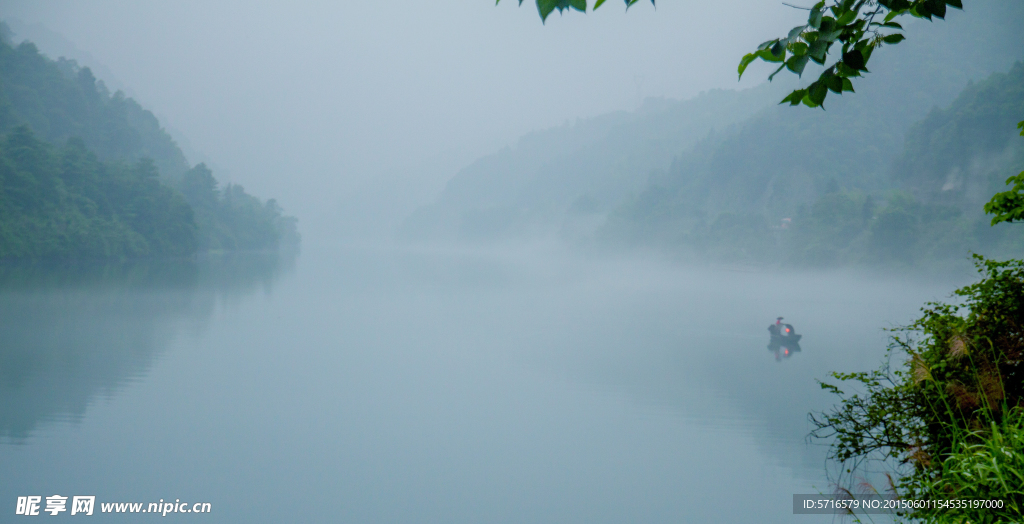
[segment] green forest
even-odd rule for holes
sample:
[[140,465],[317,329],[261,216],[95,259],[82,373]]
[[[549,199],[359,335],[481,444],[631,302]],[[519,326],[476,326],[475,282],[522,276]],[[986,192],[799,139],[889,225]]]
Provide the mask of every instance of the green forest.
[[4,29],[0,49],[0,259],[56,260],[123,259],[146,257],[182,257],[213,250],[270,250],[299,245],[295,218],[287,216],[273,198],[264,202],[233,183],[222,187],[203,163],[190,168],[185,156],[151,113],[119,91],[112,94],[90,71],[71,60],[46,58],[30,41],[15,46]]
[[[996,256],[1020,254],[1024,230],[1006,223],[993,228],[981,208],[993,194],[1003,189],[1005,177],[1024,168],[1024,145],[1016,134],[1016,120],[1024,111],[1024,63],[1017,62],[1008,73],[996,73],[966,88],[949,107],[935,109],[907,130],[902,151],[888,164],[871,157],[857,163],[853,157],[872,147],[878,137],[852,125],[868,126],[871,121],[850,121],[852,114],[810,115],[811,120],[834,118],[841,129],[829,132],[832,139],[799,156],[756,139],[781,127],[783,135],[816,132],[818,122],[806,123],[804,114],[789,119],[785,107],[742,126],[729,137],[708,139],[656,178],[646,190],[616,211],[604,232],[610,241],[669,246],[722,261],[779,262],[789,265],[822,267],[851,263],[908,265],[952,259],[966,262],[969,252],[983,252]],[[845,173],[814,169],[843,156]]]
[[679,258],[724,263],[820,268],[853,265],[970,269],[970,252],[983,252],[992,256],[1020,256],[1024,232],[1017,224],[990,225],[981,208],[995,192],[1004,190],[1005,177],[1024,169],[1024,143],[1015,132],[1024,104],[1024,36],[1016,23],[1024,14],[1024,3],[992,3],[972,6],[971,15],[953,25],[922,20],[907,22],[907,40],[873,57],[871,72],[856,80],[857,92],[830,96],[823,109],[794,108],[777,103],[799,83],[794,75],[776,77],[772,83],[741,91],[710,91],[688,101],[649,100],[635,112],[614,113],[527,135],[517,145],[476,161],[454,177],[434,204],[422,207],[405,223],[399,237],[412,241],[444,239],[459,242],[530,239],[546,235],[594,249],[662,251]]

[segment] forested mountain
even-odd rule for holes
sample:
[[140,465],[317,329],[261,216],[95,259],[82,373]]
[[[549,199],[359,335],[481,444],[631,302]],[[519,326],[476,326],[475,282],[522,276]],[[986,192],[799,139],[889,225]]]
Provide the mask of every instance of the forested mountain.
[[44,56],[29,41],[13,46],[6,28],[0,23],[0,242],[0,258],[55,259],[118,258],[184,256],[211,249],[260,250],[299,242],[294,218],[284,216],[274,199],[264,203],[235,184],[220,189],[212,173],[202,164],[190,169],[184,155],[152,114],[119,91],[111,95],[89,70],[65,59],[52,60]]
[[642,189],[651,170],[662,168],[682,150],[691,146],[710,132],[738,121],[779,97],[782,90],[763,86],[749,92],[713,91],[684,102],[649,99],[636,113],[618,112],[526,135],[516,145],[480,159],[462,170],[449,182],[435,204],[420,209],[401,227],[400,236],[406,239],[480,240],[523,237],[549,233],[567,220],[571,222],[602,216],[619,203],[623,196]]
[[976,209],[979,204],[988,201],[994,192],[1005,190],[1004,181],[1008,176],[1024,168],[1024,146],[1015,129],[1018,122],[1024,118],[1024,63],[1018,61],[1008,73],[997,73],[982,82],[970,84],[949,107],[935,110],[913,126],[907,136],[903,154],[893,166],[891,175],[896,182],[923,201],[948,204],[967,209]]
[[78,138],[69,139],[63,148],[57,149],[37,139],[27,126],[19,126],[4,137],[0,147],[0,258],[128,258],[144,256],[179,256],[193,254],[197,249],[196,226],[191,209],[177,192],[160,183],[153,161],[144,158],[133,165],[101,163]]
[[[981,215],[979,196],[996,190],[989,182],[970,184],[973,209],[923,192],[933,177],[949,178],[949,170],[935,174],[941,156],[962,158],[965,146],[985,153],[957,172],[977,171],[981,161],[993,166],[990,151],[1004,151],[1021,115],[1011,115],[1013,87],[982,87],[1001,80],[981,81],[1024,58],[1024,33],[1019,30],[1024,4],[1017,2],[974,3],[942,22],[915,21],[907,26],[908,40],[873,59],[871,72],[857,83],[857,93],[829,97],[824,111],[776,105],[788,84],[745,91],[709,93],[689,102],[671,102],[630,115],[598,117],[592,121],[528,136],[515,148],[482,159],[455,176],[434,204],[410,217],[402,233],[409,237],[446,236],[462,240],[496,239],[556,232],[579,240],[575,227],[585,217],[596,241],[608,245],[665,248],[714,259],[825,265],[857,261],[911,262],[917,257],[962,257],[968,249],[990,244],[994,233],[974,227]],[[984,89],[985,109],[978,102],[975,122],[960,121],[960,105],[928,115],[935,107],[948,107],[972,80],[976,82],[965,94]],[[959,140],[954,133],[990,125],[955,148],[939,143]],[[969,232],[939,239],[938,217],[956,217],[956,224],[943,223],[943,228]],[[598,136],[587,137],[595,122],[620,119]],[[669,132],[650,123],[662,120],[675,122]],[[998,89],[1006,91],[1001,103],[992,100]],[[938,126],[936,138],[919,135]],[[930,148],[944,148],[924,163]],[[561,152],[559,157],[543,154],[544,149]],[[616,158],[644,160],[617,163]],[[890,254],[883,246],[898,245]],[[660,139],[663,149],[650,147]]]
[[[887,104],[865,97],[871,106],[858,101],[826,115],[838,128],[824,129],[819,112],[787,116],[788,107],[775,109],[742,125],[728,137],[708,140],[677,160],[662,177],[652,177],[649,189],[617,210],[601,232],[605,240],[617,243],[668,247],[720,260],[777,261],[798,265],[826,266],[852,262],[912,264],[924,260],[964,259],[971,250],[993,254],[1018,254],[1024,246],[1024,231],[1008,223],[992,228],[981,210],[985,201],[1004,187],[1003,180],[1024,168],[1024,149],[1014,124],[1024,118],[1024,65],[1019,62],[1007,73],[997,73],[982,82],[969,85],[947,109],[936,109],[911,127],[886,114]],[[759,138],[765,136],[789,137],[781,146]],[[905,141],[894,133],[909,128]]]
[[102,81],[97,81],[90,69],[79,67],[75,61],[62,58],[53,60],[41,54],[33,43],[24,42],[14,47],[10,41],[4,41],[0,48],[0,134],[6,134],[19,125],[28,125],[39,138],[53,144],[62,144],[70,138],[79,138],[103,161],[119,160],[131,163],[142,158],[152,159],[163,177],[174,181],[190,168],[185,157],[171,138],[160,126],[155,116],[120,91],[110,94]]
[[295,217],[283,216],[282,211],[273,198],[263,202],[245,192],[241,185],[229,184],[221,190],[209,168],[204,164],[198,164],[183,175],[178,187],[193,210],[198,229],[198,242],[201,249],[235,250],[240,249],[259,249],[280,244],[295,246],[299,241]]

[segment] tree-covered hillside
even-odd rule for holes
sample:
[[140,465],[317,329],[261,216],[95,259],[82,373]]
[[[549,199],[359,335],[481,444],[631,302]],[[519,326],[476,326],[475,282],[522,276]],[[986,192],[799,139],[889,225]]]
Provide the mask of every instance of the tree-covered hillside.
[[[706,142],[676,162],[670,176],[657,180],[640,197],[619,209],[603,232],[610,240],[667,247],[721,260],[824,266],[856,263],[912,265],[922,261],[965,261],[969,252],[977,251],[996,256],[1019,256],[1024,247],[1024,229],[1007,224],[991,227],[981,208],[991,195],[1003,189],[1004,179],[1024,168],[1024,145],[1017,135],[1016,122],[1024,116],[1024,63],[1017,62],[1008,73],[997,73],[966,88],[948,108],[936,109],[909,129],[899,155],[884,155],[877,149],[872,152],[869,138],[888,135],[883,130],[871,134],[853,124],[884,120],[881,115],[853,104],[874,118],[862,120],[843,111],[829,115],[842,130],[831,134],[847,140],[824,144],[804,155],[792,156],[757,143],[756,137],[767,131],[766,122],[795,136],[820,131],[814,124],[780,126],[777,114],[756,119],[724,139]],[[845,169],[814,169],[832,163],[841,164]],[[795,120],[820,118],[814,112]]]
[[[907,23],[908,40],[872,58],[871,72],[857,82],[856,93],[830,96],[823,111],[776,105],[795,79],[779,76],[773,85],[743,92],[716,92],[685,102],[669,102],[628,115],[610,115],[526,136],[517,147],[484,158],[455,175],[434,204],[416,211],[401,232],[407,237],[494,240],[557,232],[577,240],[598,229],[596,239],[613,244],[680,247],[727,258],[777,259],[785,254],[773,238],[784,217],[796,223],[824,197],[841,193],[850,197],[840,208],[856,207],[858,216],[886,206],[889,191],[903,187],[892,175],[893,163],[902,153],[905,134],[934,107],[947,107],[971,80],[979,81],[1024,57],[1023,4],[1018,2],[971,3],[964,12],[951,13],[949,22],[935,24],[922,20]],[[597,123],[615,120],[602,134],[588,135]],[[809,64],[804,75],[814,79],[822,68]],[[831,248],[822,251],[841,256]]]
[[295,218],[285,216],[273,198],[265,203],[234,183],[221,188],[205,164],[189,169],[185,157],[151,113],[119,92],[111,95],[87,68],[79,68],[73,61],[48,59],[27,41],[14,47],[4,26],[0,23],[0,132],[0,259],[77,259],[185,256],[208,250],[265,250],[299,243]]
[[650,98],[636,113],[617,112],[526,135],[516,145],[479,159],[455,175],[434,204],[419,209],[401,226],[400,235],[406,239],[474,241],[525,237],[548,234],[566,225],[602,216],[621,202],[622,196],[642,190],[651,170],[664,168],[679,151],[688,148],[715,129],[722,129],[744,118],[777,98],[782,91],[771,86],[763,86],[750,92],[713,91],[684,102]]
[[284,216],[274,198],[263,202],[245,192],[241,185],[229,184],[220,190],[211,171],[203,164],[199,164],[183,175],[178,186],[185,199],[192,208],[198,228],[198,242],[201,249],[213,250],[262,249],[281,244],[295,246],[299,241],[295,217]]
[[962,208],[976,210],[980,202],[986,202],[994,192],[1003,190],[1006,177],[1024,168],[1024,146],[1017,136],[1016,125],[1024,116],[1024,63],[1018,61],[1008,73],[998,73],[983,81],[969,85],[948,108],[933,110],[926,118],[915,124],[908,134],[903,154],[893,166],[892,176],[901,185],[923,201],[956,205]]
[[78,138],[70,139],[63,148],[57,149],[36,138],[27,126],[19,126],[0,141],[0,258],[57,259],[128,258],[147,256],[180,256],[193,254],[197,249],[196,228],[192,210],[177,192],[160,183],[154,163],[147,159],[138,160],[134,165],[102,163]]
[[131,162],[144,158],[152,159],[163,177],[174,181],[189,168],[185,157],[171,138],[160,126],[155,116],[121,92],[109,93],[103,82],[96,79],[89,68],[80,68],[75,61],[64,59],[53,60],[41,54],[33,43],[24,42],[14,47],[10,41],[1,41],[0,49],[0,134],[6,134],[19,125],[28,125],[39,138],[53,144],[61,144],[76,136],[103,161],[120,160]]

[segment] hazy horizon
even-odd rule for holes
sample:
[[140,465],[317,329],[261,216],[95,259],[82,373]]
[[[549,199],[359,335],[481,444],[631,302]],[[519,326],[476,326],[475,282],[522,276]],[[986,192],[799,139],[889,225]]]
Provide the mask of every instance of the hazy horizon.
[[[634,110],[647,97],[684,99],[715,88],[740,89],[765,82],[765,72],[754,69],[738,84],[735,69],[739,57],[760,42],[801,21],[803,12],[772,2],[661,3],[657,8],[637,4],[624,15],[622,6],[610,3],[594,13],[554,15],[542,26],[534,6],[483,2],[442,5],[403,3],[341,5],[308,3],[297,6],[189,3],[158,5],[118,1],[82,3],[61,1],[24,2],[4,0],[0,17],[25,32],[14,38],[36,40],[43,53],[71,54],[76,48],[81,66],[91,66],[112,89],[121,88],[158,116],[186,152],[190,163],[207,162],[220,180],[239,183],[261,198],[276,198],[290,214],[299,216],[303,232],[334,232],[347,218],[342,209],[375,183],[390,186],[408,209],[431,199],[458,170],[479,157],[512,144],[527,133],[619,110]],[[37,37],[49,31],[64,39]]]

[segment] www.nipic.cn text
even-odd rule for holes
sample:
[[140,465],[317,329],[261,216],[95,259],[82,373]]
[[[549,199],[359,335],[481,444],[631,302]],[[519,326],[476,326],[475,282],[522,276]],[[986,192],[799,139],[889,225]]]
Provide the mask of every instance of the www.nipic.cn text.
[[[34,516],[44,514],[55,516],[63,512],[67,512],[71,515],[93,515],[96,505],[95,496],[77,496],[69,497],[58,495],[50,496],[17,496],[15,515]],[[149,513],[164,516],[174,513],[211,513],[211,503],[207,502],[188,503],[176,498],[173,502],[161,500],[157,502],[99,502],[99,512],[104,513]]]

